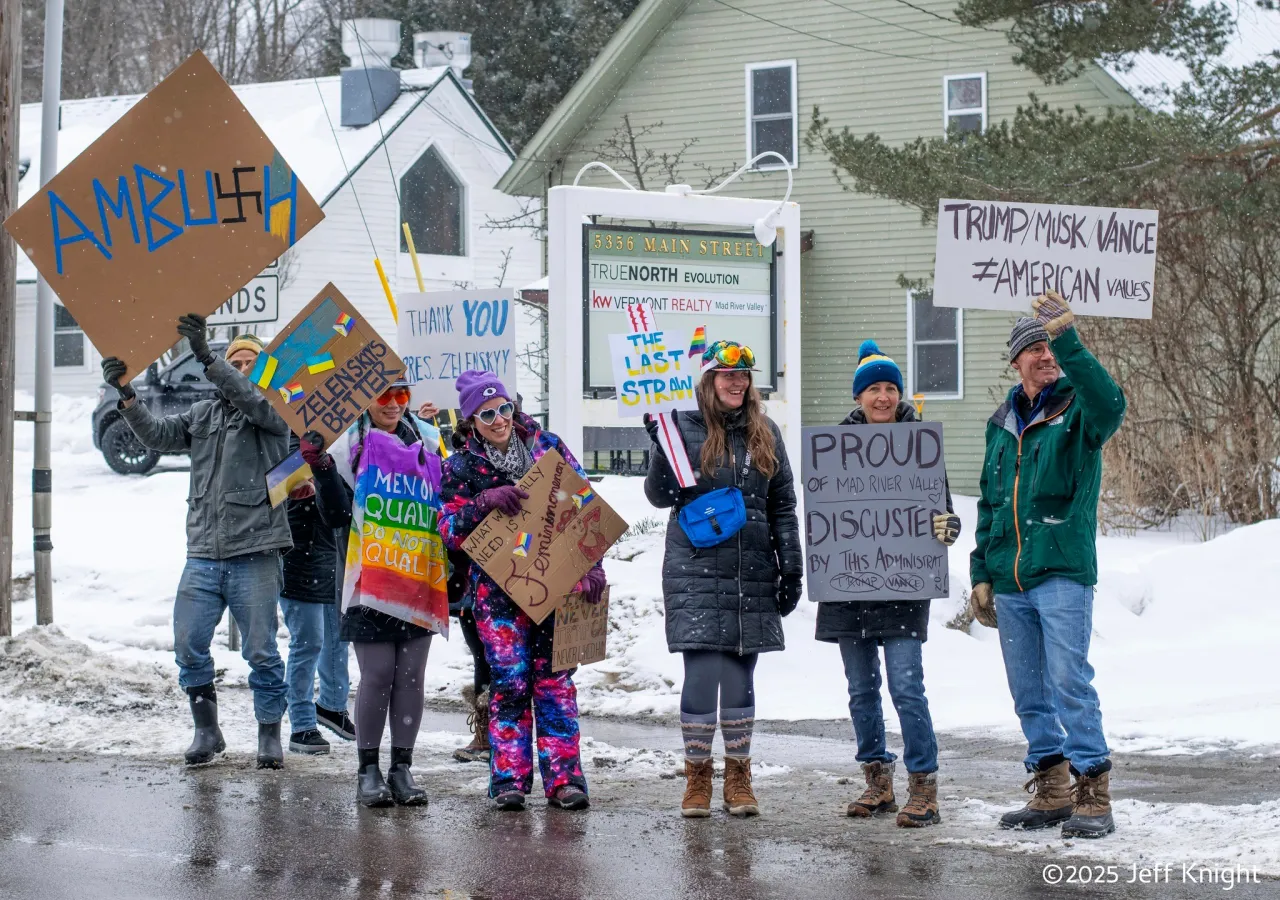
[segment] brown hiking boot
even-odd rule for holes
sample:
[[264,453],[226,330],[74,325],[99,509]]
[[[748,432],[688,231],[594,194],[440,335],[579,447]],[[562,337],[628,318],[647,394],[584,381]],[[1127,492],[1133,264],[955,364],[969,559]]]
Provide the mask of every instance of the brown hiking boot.
[[1109,771],[1104,771],[1094,777],[1084,774],[1077,776],[1072,792],[1074,807],[1072,815],[1063,826],[1062,833],[1063,838],[1101,838],[1115,831],[1109,787]]
[[472,710],[468,717],[467,724],[474,737],[467,746],[454,751],[453,758],[459,762],[489,761],[491,752],[489,737],[489,692],[485,691],[477,697],[473,686],[468,685],[462,689],[463,699],[471,706]]
[[710,808],[713,792],[713,761],[709,759],[695,762],[685,759],[686,787],[681,807],[682,817],[707,817],[711,815]]
[[1056,825],[1071,817],[1073,808],[1069,785],[1070,781],[1069,763],[1064,760],[1047,768],[1038,768],[1023,788],[1033,795],[1031,800],[1021,809],[1004,814],[1000,820],[1000,827],[1006,829],[1038,830]]
[[894,763],[871,762],[862,764],[867,787],[861,797],[848,805],[846,813],[848,817],[870,817],[878,813],[898,811],[893,787]]
[[759,816],[759,806],[752,789],[750,758],[738,759],[726,757],[723,791],[723,807],[733,816]]
[[941,819],[938,807],[936,773],[909,773],[909,801],[897,815],[896,824],[900,827],[922,827],[940,823]]

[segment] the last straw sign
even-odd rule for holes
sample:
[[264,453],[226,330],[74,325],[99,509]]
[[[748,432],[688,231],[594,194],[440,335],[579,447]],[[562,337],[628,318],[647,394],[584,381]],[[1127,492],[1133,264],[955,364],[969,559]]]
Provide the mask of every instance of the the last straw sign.
[[949,595],[947,548],[933,537],[932,516],[946,510],[947,486],[943,454],[942,427],[939,423],[885,424],[802,428],[806,555],[809,598],[815,601],[925,600]]

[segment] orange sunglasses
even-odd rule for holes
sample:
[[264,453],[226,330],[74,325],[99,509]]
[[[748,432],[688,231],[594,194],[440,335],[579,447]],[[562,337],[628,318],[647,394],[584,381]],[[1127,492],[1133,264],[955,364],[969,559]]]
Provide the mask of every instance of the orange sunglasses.
[[410,401],[411,395],[410,389],[406,387],[394,387],[385,391],[379,395],[376,402],[381,406],[386,406],[393,402],[400,406],[408,406]]

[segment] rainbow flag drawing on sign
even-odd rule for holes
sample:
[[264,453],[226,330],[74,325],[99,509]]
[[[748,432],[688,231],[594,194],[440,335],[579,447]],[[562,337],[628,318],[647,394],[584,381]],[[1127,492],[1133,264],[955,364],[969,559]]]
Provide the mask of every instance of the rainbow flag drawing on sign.
[[338,316],[333,326],[333,330],[343,337],[348,336],[354,324],[351,316],[345,312]]
[[694,332],[688,355],[688,359],[693,360],[700,360],[706,349],[707,344],[706,339],[706,331],[705,326],[697,326]]
[[532,534],[522,531],[517,533],[515,544],[512,552],[514,556],[527,557],[531,546]]
[[316,375],[335,368],[335,363],[331,353],[321,353],[307,358],[306,364],[309,374]]
[[587,485],[573,495],[571,499],[576,508],[580,510],[588,505],[596,496],[590,485]]
[[295,381],[287,384],[279,389],[279,393],[287,403],[291,403],[299,401],[304,397],[304,390],[299,382]]

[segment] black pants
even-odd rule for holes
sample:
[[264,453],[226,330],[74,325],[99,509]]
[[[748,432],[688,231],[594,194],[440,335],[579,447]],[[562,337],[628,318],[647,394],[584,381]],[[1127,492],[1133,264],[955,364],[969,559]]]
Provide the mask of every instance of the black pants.
[[472,609],[467,608],[460,611],[457,618],[459,622],[465,642],[473,658],[473,682],[477,697],[489,688],[491,677],[490,667],[486,659],[484,646],[480,638]]
[[685,651],[683,655],[685,674],[680,707],[682,712],[699,715],[713,715],[720,709],[740,709],[754,706],[754,670],[759,654],[740,655],[716,651]]

